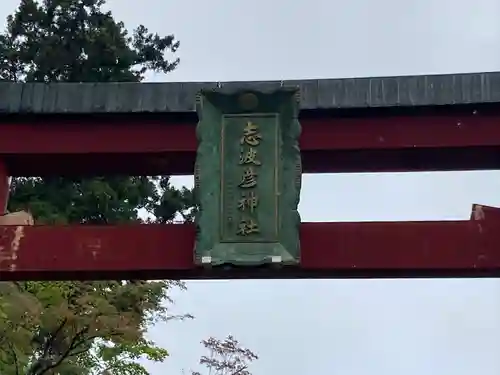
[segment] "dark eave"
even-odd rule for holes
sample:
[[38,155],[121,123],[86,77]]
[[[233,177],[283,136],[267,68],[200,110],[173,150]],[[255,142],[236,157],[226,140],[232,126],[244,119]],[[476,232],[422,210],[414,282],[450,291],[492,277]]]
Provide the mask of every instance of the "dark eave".
[[83,113],[133,113],[190,112],[194,110],[195,95],[202,89],[218,88],[223,91],[233,91],[243,88],[268,91],[272,91],[280,87],[301,86],[301,109],[317,109],[362,108],[424,106],[490,103],[500,102],[500,72],[483,73],[382,77],[254,82],[200,82],[178,83],[56,83],[52,84],[32,83],[25,84],[11,83],[0,83],[0,113],[78,114]]

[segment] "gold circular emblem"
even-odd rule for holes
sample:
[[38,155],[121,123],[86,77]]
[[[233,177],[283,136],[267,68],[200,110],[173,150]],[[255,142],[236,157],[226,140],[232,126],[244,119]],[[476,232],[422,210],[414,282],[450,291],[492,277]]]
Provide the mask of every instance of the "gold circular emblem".
[[250,110],[255,108],[258,104],[258,99],[256,95],[252,93],[245,93],[240,96],[238,101],[241,108],[246,110]]

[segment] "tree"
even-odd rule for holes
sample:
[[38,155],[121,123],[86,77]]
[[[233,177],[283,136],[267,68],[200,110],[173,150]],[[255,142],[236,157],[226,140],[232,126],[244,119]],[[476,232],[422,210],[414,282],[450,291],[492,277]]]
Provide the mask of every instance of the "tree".
[[[166,318],[166,306],[162,301],[168,300],[169,289],[175,287],[185,288],[182,283],[173,281],[131,281],[75,282],[25,282],[0,284],[0,375],[83,374],[101,374],[125,375],[148,374],[136,360],[144,355],[155,361],[163,361],[169,353],[145,338],[147,324]],[[180,59],[168,60],[165,53],[175,53],[180,45],[171,34],[164,37],[149,32],[143,25],[139,26],[129,36],[123,23],[115,21],[111,12],[103,10],[105,0],[22,0],[18,9],[8,18],[6,31],[0,37],[0,80],[18,82],[140,82],[147,71],[168,73],[177,67]],[[98,177],[89,179],[57,177],[45,178],[17,178],[12,181],[9,211],[29,208],[38,223],[56,223],[111,224],[144,220],[137,212],[142,209],[162,222],[169,222],[186,213],[192,202],[191,192],[186,189],[178,190],[171,186],[168,177]]]
[[[201,357],[199,363],[208,369],[207,375],[250,375],[249,366],[253,361],[258,359],[258,356],[249,349],[242,347],[241,345],[233,336],[229,335],[223,340],[217,339],[212,337],[207,340],[204,340],[200,343],[210,352],[206,355]],[[201,372],[192,372],[192,375],[201,375]]]
[[140,82],[148,70],[167,73],[178,67],[179,59],[172,61],[165,59],[165,52],[176,52],[179,46],[173,35],[163,37],[150,33],[147,28],[141,25],[134,30],[130,37],[122,22],[116,22],[111,13],[102,10],[106,0],[21,0],[21,4],[15,13],[7,18],[7,29],[0,39],[0,77],[7,81],[52,82],[62,81],[73,82]]

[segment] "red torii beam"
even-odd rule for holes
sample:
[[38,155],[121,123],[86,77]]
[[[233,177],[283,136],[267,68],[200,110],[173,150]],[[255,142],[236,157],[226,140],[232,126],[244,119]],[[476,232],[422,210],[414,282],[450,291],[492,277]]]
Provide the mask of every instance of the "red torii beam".
[[160,225],[128,225],[103,227],[83,226],[52,227],[48,226],[21,227],[22,232],[14,226],[1,228],[0,244],[2,251],[0,279],[91,279],[216,278],[351,278],[474,277],[497,276],[500,268],[500,237],[498,230],[500,215],[497,208],[476,206],[476,212],[481,212],[480,220],[440,222],[344,223],[303,223],[301,229],[302,255],[300,268],[260,269],[255,268],[226,270],[195,268],[193,262],[194,226],[182,224]]
[[[301,229],[302,257],[300,267],[276,269],[204,269],[195,267],[193,261],[194,228],[190,225],[58,226],[0,226],[0,280],[24,279],[119,278],[263,278],[368,277],[445,277],[498,276],[500,269],[500,210],[476,205],[471,221],[364,223],[303,223]],[[360,87],[366,89],[366,79],[330,81],[334,88],[326,91],[324,81],[317,81],[317,86],[324,88],[311,94],[310,81],[302,83],[303,99],[301,147],[305,173],[337,172],[495,169],[500,166],[500,116],[497,104],[500,100],[499,74],[492,73],[479,75],[426,76],[371,79],[367,94],[360,94]],[[159,93],[158,85],[130,84],[145,90],[140,99],[148,111],[134,103],[133,109],[123,106],[105,107],[111,96],[116,103],[117,90],[130,91],[132,86],[93,85],[102,95],[95,95],[96,102],[81,104],[91,88],[80,83],[83,94],[74,91],[74,85],[61,85],[48,89],[35,85],[24,85],[17,103],[13,98],[20,85],[9,84],[0,90],[10,101],[8,113],[0,119],[0,182],[6,181],[7,176],[23,176],[121,174],[192,174],[196,145],[195,131],[196,119],[189,107],[194,99],[183,107],[177,99],[170,112],[147,101],[147,86]],[[398,82],[397,94],[383,93],[382,98],[376,96],[372,86],[383,84]],[[57,97],[64,97],[66,107],[61,110],[58,105],[37,107],[32,103],[48,101],[58,89]],[[334,98],[344,94],[342,103],[325,104],[324,96]],[[7,197],[5,183],[0,183],[0,207]],[[467,97],[467,92],[481,92],[478,98]],[[420,80],[426,84],[403,88]],[[164,91],[171,91],[170,84],[164,84]],[[442,95],[448,86],[456,88]],[[43,92],[38,96],[25,93]]]
[[[302,132],[300,143],[305,173],[370,172],[495,169],[500,167],[500,160],[498,156],[500,112],[494,108],[454,108],[437,112],[426,108],[415,114],[375,111],[358,116],[349,117],[333,112],[324,112],[317,114],[306,111],[301,116]],[[84,174],[89,175],[120,174],[143,175],[189,175],[193,173],[197,142],[195,134],[196,120],[194,113],[182,119],[168,113],[162,115],[132,114],[125,117],[119,114],[113,116],[85,115],[75,116],[22,115],[0,119],[0,154],[11,176],[34,176]]]

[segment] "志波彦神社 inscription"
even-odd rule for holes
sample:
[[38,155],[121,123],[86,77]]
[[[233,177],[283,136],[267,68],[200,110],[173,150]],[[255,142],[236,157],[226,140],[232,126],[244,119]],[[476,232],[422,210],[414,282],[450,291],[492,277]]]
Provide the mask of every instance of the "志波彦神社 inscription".
[[301,163],[298,142],[300,127],[297,119],[298,111],[298,96],[295,90],[286,89],[270,93],[249,92],[225,93],[210,91],[201,94],[198,103],[199,122],[197,132],[199,143],[195,175],[196,193],[200,210],[196,220],[198,232],[194,255],[199,263],[245,265],[258,265],[274,262],[293,264],[299,261],[300,248],[298,231],[300,220],[297,210],[301,180]]
[[223,117],[221,140],[222,140],[222,170],[221,181],[222,193],[221,200],[222,232],[221,241],[241,242],[262,241],[266,242],[278,241],[278,180],[279,164],[278,155],[279,123],[277,115],[255,114],[257,115],[227,115]]
[[257,179],[259,175],[259,169],[253,167],[261,167],[262,164],[258,157],[258,150],[262,137],[259,131],[259,126],[255,124],[249,119],[247,119],[240,142],[241,147],[239,160],[239,164],[244,168],[241,174],[241,178],[238,187],[244,191],[240,191],[240,196],[238,200],[238,210],[242,213],[239,219],[237,234],[239,236],[248,236],[254,234],[260,234],[258,215],[259,202],[258,189],[258,183]]

